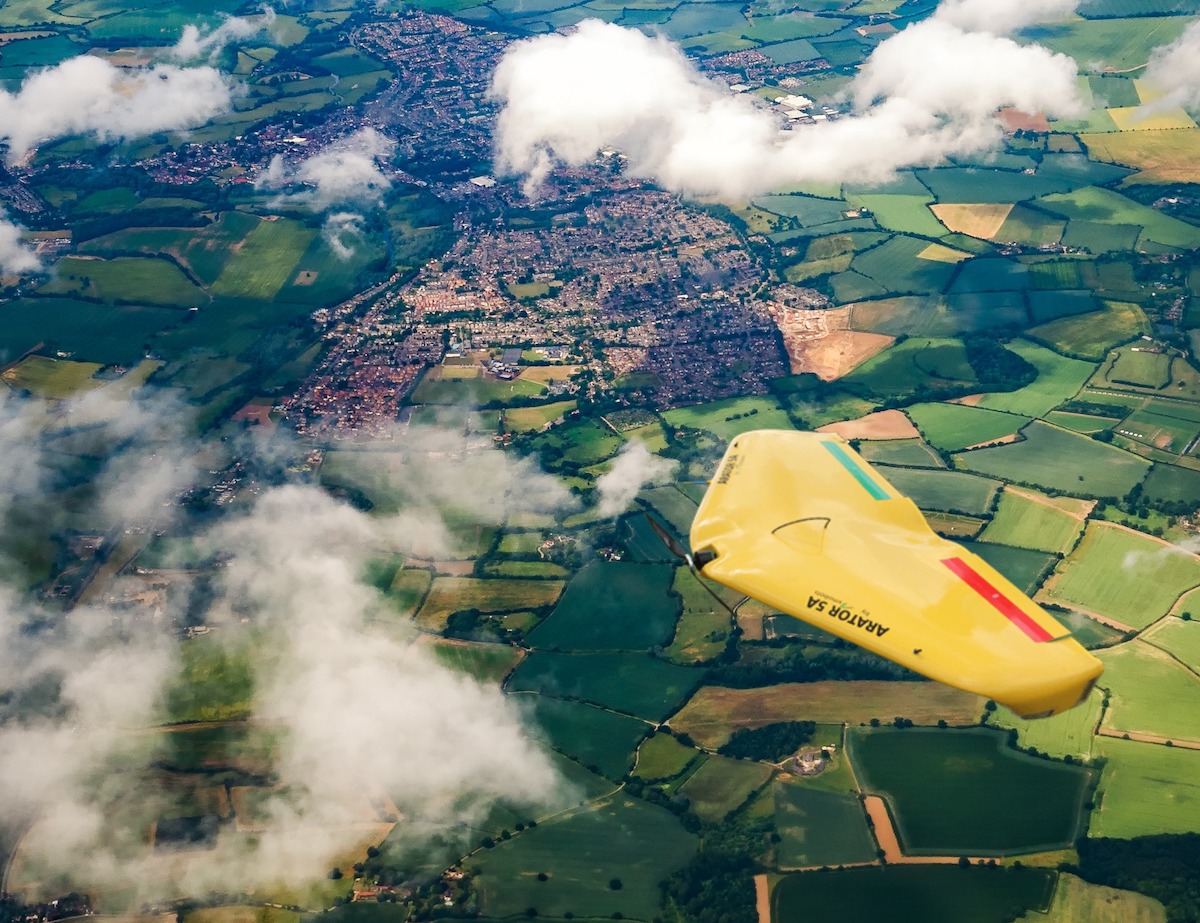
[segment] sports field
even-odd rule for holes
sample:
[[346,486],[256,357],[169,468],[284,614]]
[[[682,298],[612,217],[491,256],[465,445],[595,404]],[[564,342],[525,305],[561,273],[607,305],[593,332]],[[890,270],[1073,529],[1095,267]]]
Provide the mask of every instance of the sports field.
[[1163,833],[1191,833],[1200,828],[1200,751],[1108,737],[1098,737],[1094,746],[1095,753],[1109,760],[1102,773],[1100,807],[1090,815],[1089,836],[1126,838]]
[[1104,716],[1104,727],[1121,733],[1146,734],[1173,740],[1200,742],[1200,709],[1195,706],[1200,700],[1200,677],[1158,648],[1138,640],[1097,653],[1106,666],[1099,684],[1110,691],[1109,707]]
[[1042,590],[1049,599],[1069,606],[1074,604],[1136,628],[1144,628],[1168,612],[1183,593],[1200,584],[1200,559],[1175,545],[1112,524],[1091,522],[1076,550],[1060,566]]
[[481,911],[489,917],[502,918],[526,913],[530,907],[543,917],[561,918],[568,913],[582,918],[611,917],[616,913],[628,919],[649,920],[658,913],[661,900],[660,882],[688,861],[696,850],[696,840],[668,810],[617,793],[612,798],[541,823],[471,857],[471,864],[480,871],[473,883],[479,888]]
[[1036,420],[1022,431],[1023,440],[1009,444],[961,453],[955,456],[958,467],[1012,481],[1083,496],[1120,498],[1143,478],[1149,462],[1132,454],[1072,432],[1065,431]]
[[1068,498],[1053,498],[1035,491],[1007,487],[1002,493],[994,516],[980,538],[985,541],[1054,553],[1065,553],[1071,549],[1084,526],[1085,515],[1091,504]]
[[890,728],[852,728],[846,744],[863,790],[887,796],[904,851],[940,854],[1008,854],[1056,848],[1070,844],[1079,829],[1089,774],[1080,767],[1039,760],[1008,748],[1004,733],[980,729]]
[[823,791],[785,777],[775,782],[772,788],[776,829],[782,839],[776,847],[776,862],[781,869],[794,869],[868,862],[875,861],[877,846],[869,831],[863,806],[856,795]]
[[983,704],[983,698],[934,682],[823,681],[803,684],[786,683],[764,688],[740,689],[712,686],[704,686],[669,722],[677,731],[685,731],[704,747],[715,748],[724,744],[736,729],[758,727],[782,721],[811,720],[821,724],[864,723],[873,718],[889,721],[898,716],[906,717],[919,724],[934,724],[942,718],[952,725],[977,723]]
[[890,923],[1008,923],[1028,910],[1044,910],[1051,902],[1055,872],[1043,869],[1021,868],[990,869],[932,865],[907,865],[794,874],[784,877],[771,894],[771,919],[777,923],[796,923],[807,920],[886,921]]

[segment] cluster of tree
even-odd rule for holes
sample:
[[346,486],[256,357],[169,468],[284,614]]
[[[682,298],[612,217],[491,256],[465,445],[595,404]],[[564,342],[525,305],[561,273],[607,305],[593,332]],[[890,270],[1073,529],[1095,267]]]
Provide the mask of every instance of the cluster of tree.
[[1037,369],[1021,356],[1005,347],[1001,338],[993,334],[976,333],[963,336],[967,360],[974,371],[980,384],[988,390],[1015,390],[1033,382],[1037,376]]
[[751,824],[730,823],[702,827],[700,848],[691,862],[671,876],[664,886],[665,902],[676,911],[677,919],[691,923],[758,923],[753,876],[758,870],[757,857],[764,853],[773,831],[768,820]]
[[1127,839],[1083,838],[1077,846],[1079,861],[1078,874],[1089,882],[1144,893],[1165,904],[1169,923],[1200,920],[1200,834],[1188,833],[1176,835],[1164,834]]
[[816,682],[828,680],[911,680],[920,678],[904,667],[857,648],[823,649],[809,655],[800,646],[786,650],[777,658],[747,662],[742,660],[730,663],[718,663],[707,670],[706,683],[735,688],[755,688],[787,682]]
[[813,721],[788,721],[769,724],[759,728],[742,728],[734,732],[729,741],[718,749],[719,754],[735,758],[776,762],[794,753],[804,744],[811,740],[816,728]]

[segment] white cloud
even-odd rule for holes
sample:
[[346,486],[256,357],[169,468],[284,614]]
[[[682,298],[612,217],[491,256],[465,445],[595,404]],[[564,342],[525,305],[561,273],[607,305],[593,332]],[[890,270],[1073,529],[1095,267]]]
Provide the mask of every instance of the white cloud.
[[597,511],[601,517],[616,517],[628,509],[642,488],[670,475],[676,466],[676,462],[653,455],[641,441],[635,440],[625,444],[608,471],[596,480],[596,488],[598,495]]
[[170,56],[180,61],[192,61],[205,58],[211,61],[229,44],[238,42],[270,29],[275,20],[275,12],[270,8],[265,8],[261,17],[252,18],[226,17],[217,28],[205,31],[193,24],[186,25],[179,41],[170,49]]
[[[1002,137],[994,113],[1005,105],[1053,115],[1075,114],[1080,108],[1075,82],[1077,67],[1071,58],[985,31],[969,31],[936,16],[907,28],[879,45],[848,89],[856,111],[838,120],[781,133],[776,114],[702,76],[677,48],[661,38],[593,20],[583,22],[571,35],[546,35],[513,43],[496,70],[491,93],[503,102],[495,137],[498,171],[528,176],[527,188],[534,189],[557,161],[578,165],[591,160],[600,148],[614,147],[626,154],[628,173],[653,180],[669,190],[732,200],[803,181],[875,181],[889,178],[897,169],[991,149]],[[947,18],[978,22],[973,5],[963,2]]]
[[390,185],[390,181],[379,168],[378,162],[389,158],[395,146],[392,141],[370,128],[365,128],[331,145],[324,150],[290,167],[277,154],[259,177],[255,185],[264,189],[282,189],[289,186],[304,186],[309,188],[288,196],[288,200],[302,204],[319,211],[339,205],[377,203]]
[[935,18],[965,30],[985,31],[1000,34],[1007,34],[1035,23],[1060,20],[1074,13],[1081,0],[942,0],[935,12]]
[[83,55],[29,75],[16,93],[0,91],[0,140],[8,144],[7,160],[11,165],[40,143],[69,135],[89,135],[101,140],[137,137],[161,131],[180,130],[201,125],[230,107],[231,89],[224,75],[210,67],[184,68],[163,63],[147,68],[122,70],[95,56]]
[[1154,49],[1144,74],[1145,81],[1166,93],[1164,99],[1157,101],[1156,106],[1182,106],[1192,110],[1200,109],[1200,19],[1192,22],[1176,41]]
[[362,215],[350,212],[336,212],[328,215],[322,229],[322,233],[327,243],[339,259],[348,260],[354,255],[364,236]]
[[0,211],[0,273],[9,274],[18,274],[35,272],[41,268],[41,263],[35,252],[22,240],[23,229],[3,216]]

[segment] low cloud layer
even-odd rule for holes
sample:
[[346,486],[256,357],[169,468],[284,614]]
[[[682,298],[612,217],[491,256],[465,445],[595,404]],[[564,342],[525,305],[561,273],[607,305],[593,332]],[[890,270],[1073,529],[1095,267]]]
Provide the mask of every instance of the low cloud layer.
[[654,456],[641,441],[635,440],[624,444],[608,472],[598,478],[596,484],[598,514],[605,518],[618,516],[627,510],[643,487],[665,479],[675,470],[676,462]]
[[527,190],[533,191],[557,162],[577,165],[590,161],[601,148],[613,147],[627,155],[627,172],[676,191],[729,201],[805,181],[883,181],[898,169],[992,149],[1003,135],[994,114],[1006,105],[1059,117],[1080,112],[1074,60],[1038,46],[1023,46],[999,33],[1068,7],[1060,1],[1015,3],[1002,16],[976,0],[959,0],[930,19],[911,26],[880,44],[848,88],[855,111],[834,122],[801,126],[784,133],[776,114],[702,76],[677,47],[662,38],[590,19],[568,35],[545,35],[514,43],[496,69],[491,93],[503,103],[495,135],[497,170],[528,177]]
[[171,50],[170,56],[180,61],[213,60],[227,45],[240,42],[270,29],[275,20],[274,9],[266,8],[261,16],[253,18],[227,17],[214,29],[203,30],[198,26],[191,24],[185,26],[181,38]]
[[121,69],[97,57],[84,54],[28,76],[16,93],[0,91],[0,140],[8,145],[7,161],[14,164],[40,143],[71,135],[85,135],[104,141],[144,136],[162,131],[182,130],[203,124],[231,107],[230,82],[218,71],[208,66],[187,68],[162,63],[148,68]]
[[[336,860],[383,838],[394,810],[412,849],[426,848],[432,828],[467,849],[480,838],[478,825],[498,803],[533,817],[561,806],[571,794],[532,735],[521,706],[500,691],[440,665],[414,628],[366,578],[368,561],[403,553],[434,558],[459,551],[446,511],[460,524],[464,510],[492,525],[518,513],[564,514],[579,507],[572,495],[533,465],[451,429],[413,427],[387,453],[374,488],[395,499],[396,511],[367,515],[310,484],[278,483],[240,501],[193,537],[202,555],[217,555],[223,566],[208,571],[206,590],[169,595],[155,614],[118,593],[61,612],[0,580],[0,829],[30,825],[18,853],[15,887],[37,880],[53,894],[76,887],[134,887],[138,901],[318,880]],[[0,507],[3,523],[51,515],[76,474],[63,474],[62,453],[106,458],[58,533],[69,536],[80,522],[109,524],[111,537],[178,533],[181,492],[202,477],[180,407],[163,397],[114,400],[100,391],[58,405],[14,398],[0,399],[0,459],[6,467]],[[183,861],[148,844],[153,818],[196,812],[172,806],[170,789],[146,776],[148,756],[173,736],[143,730],[167,718],[164,710],[188,658],[186,645],[252,653],[255,725],[275,741],[272,771],[280,784],[256,788],[255,818],[239,815],[237,832],[226,822],[214,850],[189,851]],[[299,450],[284,440],[244,447],[249,467],[269,472],[263,483],[279,482]],[[178,642],[179,625],[200,616],[213,632],[203,639]]]
[[286,196],[288,201],[321,211],[337,206],[370,205],[379,202],[391,184],[377,165],[391,156],[395,143],[372,129],[366,128],[332,144],[322,151],[290,166],[277,154],[255,183],[260,189],[283,190],[292,187],[303,187]]
[[1155,105],[1162,106],[1182,106],[1194,111],[1200,110],[1200,18],[1190,24],[1177,40],[1154,50],[1144,74],[1146,82],[1163,91],[1166,96]]
[[23,229],[9,220],[0,211],[0,274],[21,274],[39,271],[41,263],[35,252],[23,239]]

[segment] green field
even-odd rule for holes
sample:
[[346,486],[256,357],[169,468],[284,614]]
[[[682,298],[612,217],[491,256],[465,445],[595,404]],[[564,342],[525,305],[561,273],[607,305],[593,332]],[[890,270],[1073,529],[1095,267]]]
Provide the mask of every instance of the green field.
[[1189,667],[1193,672],[1200,673],[1200,616],[1200,612],[1196,612],[1190,620],[1170,618],[1142,636],[1143,640],[1167,651],[1178,660]]
[[1032,595],[1041,582],[1044,575],[1049,573],[1056,559],[1054,555],[1039,551],[988,542],[965,541],[961,543],[971,551],[978,555],[1026,594]]
[[1105,382],[1111,385],[1124,385],[1148,389],[1161,390],[1170,382],[1172,360],[1170,356],[1161,352],[1150,352],[1138,347],[1130,346],[1117,351],[1103,368],[1101,373]]
[[925,443],[918,439],[869,441],[859,444],[858,452],[868,461],[874,464],[882,464],[905,467],[925,467],[942,468],[944,464],[938,455]]
[[876,845],[867,825],[864,809],[856,795],[823,791],[789,779],[781,779],[773,785],[776,829],[782,839],[776,848],[776,862],[781,869],[796,869],[869,862],[876,859]]
[[263,220],[246,236],[239,249],[234,252],[212,285],[213,294],[266,300],[272,299],[292,276],[300,259],[317,235],[316,231],[289,219]]
[[963,472],[938,469],[910,469],[879,465],[878,472],[900,492],[911,498],[920,508],[948,512],[960,512],[968,515],[984,513],[990,509],[994,497],[1001,484],[996,481]]
[[690,529],[698,504],[674,485],[644,489],[638,497],[650,504],[661,518],[665,520],[679,535],[686,535]]
[[1051,902],[1055,873],[1044,869],[1020,868],[991,869],[928,865],[846,869],[827,873],[815,872],[788,875],[777,884],[771,896],[771,918],[774,923],[800,923],[811,920],[877,921],[881,923],[1007,923],[1028,910],[1044,910]]
[[886,796],[905,852],[945,854],[1008,854],[1067,846],[1079,831],[1089,773],[1079,767],[1038,760],[1008,748],[1003,733],[985,730],[908,729],[852,729],[846,742],[864,790]]
[[[664,652],[669,659],[682,663],[692,663],[710,661],[720,656],[726,648],[731,627],[731,617],[728,609],[718,603],[697,577],[684,565],[675,569],[672,591],[682,602],[682,610],[670,645]],[[731,609],[741,598],[739,594],[714,584],[706,584],[723,599]]]
[[1170,411],[1172,407],[1164,402],[1150,402],[1146,408],[1135,411],[1117,426],[1113,431],[1142,443],[1175,454],[1181,454],[1200,435],[1200,422],[1183,419],[1170,413],[1157,412],[1161,410]]
[[1054,893],[1054,899],[1048,912],[1032,911],[1020,918],[1020,923],[1098,923],[1105,920],[1114,923],[1166,923],[1167,918],[1165,909],[1159,901],[1145,895],[1089,883],[1069,873],[1060,871]]
[[793,429],[792,424],[786,413],[775,400],[769,397],[752,397],[733,398],[690,407],[679,408],[665,412],[662,417],[672,426],[684,426],[708,431],[726,441],[743,432],[755,429]]
[[914,404],[905,410],[917,426],[926,440],[936,448],[951,452],[995,441],[1014,434],[1029,421],[1028,417],[953,403]]
[[1200,742],[1200,710],[1194,706],[1200,699],[1200,677],[1156,647],[1137,641],[1098,652],[1106,669],[1099,683],[1110,692],[1109,705],[1104,721],[1104,726],[1118,732],[1143,733],[1169,739]]
[[649,728],[646,723],[637,719],[607,711],[584,703],[539,696],[535,710],[535,722],[541,729],[549,745],[583,765],[591,771],[619,781],[631,767],[637,745]]
[[1109,524],[1091,522],[1076,550],[1060,566],[1042,590],[1051,600],[1093,611],[1135,628],[1144,628],[1167,613],[1183,593],[1200,584],[1200,560],[1177,546]]
[[882,397],[901,397],[922,388],[934,389],[967,385],[975,382],[976,376],[966,357],[965,348],[959,340],[912,337],[896,344],[861,365],[843,379],[845,383],[860,386]]
[[757,762],[737,760],[711,754],[687,779],[678,791],[691,802],[691,810],[704,821],[721,822],[729,812],[737,808],[772,777],[774,770],[769,766]]
[[504,411],[504,420],[507,428],[511,431],[517,432],[540,431],[548,424],[563,417],[576,407],[576,401],[560,401],[531,407],[509,408]]
[[1134,303],[1106,300],[1104,310],[1062,318],[1034,327],[1027,331],[1027,335],[1050,346],[1059,352],[1092,360],[1101,360],[1112,347],[1148,332],[1149,323],[1142,308]]
[[1052,498],[1037,492],[1008,487],[1002,493],[994,516],[980,538],[985,541],[1054,553],[1065,553],[1071,549],[1084,525],[1082,511],[1076,512],[1062,507],[1067,504],[1060,498]]
[[571,580],[551,615],[528,636],[530,646],[555,650],[644,650],[668,643],[679,613],[678,603],[668,594],[673,578],[673,569],[667,565],[592,560]]
[[520,651],[509,645],[450,640],[424,636],[421,640],[439,662],[449,667],[481,681],[499,684],[520,661]]
[[1037,199],[1038,206],[1072,220],[1082,219],[1110,224],[1140,226],[1142,231],[1138,239],[1139,250],[1156,244],[1164,247],[1186,249],[1200,246],[1200,229],[1147,206],[1143,206],[1113,191],[1096,187],[1086,187],[1067,193],[1050,195]]
[[134,257],[119,257],[107,260],[75,257],[64,257],[55,264],[53,277],[38,290],[42,293],[87,298],[109,303],[117,301],[181,307],[202,306],[209,298],[191,282],[177,266],[165,259]]
[[1022,340],[1017,340],[1007,344],[1008,348],[1032,364],[1037,369],[1037,377],[1030,385],[1011,392],[984,395],[977,406],[1034,417],[1039,417],[1076,394],[1095,370],[1094,364],[1061,356],[1044,347]]
[[434,580],[416,617],[418,624],[427,629],[441,631],[445,626],[447,617],[454,612],[475,608],[481,612],[501,612],[528,609],[553,604],[562,590],[563,582],[555,580],[527,580],[512,578],[485,578],[438,576]]
[[958,467],[1010,481],[1034,485],[1043,489],[1093,497],[1123,498],[1142,478],[1150,464],[1137,456],[1078,434],[1063,430],[1036,420],[1022,431],[1023,440],[1010,444],[961,453],[954,458]]
[[569,654],[534,650],[515,671],[506,688],[513,692],[532,691],[565,698],[575,698],[652,721],[659,721],[675,710],[701,681],[702,672],[666,663],[644,654],[590,653]]
[[19,392],[25,390],[36,396],[53,400],[59,400],[102,386],[104,382],[93,377],[103,367],[96,363],[76,362],[33,355],[24,359],[15,366],[5,371],[0,378],[13,390]]
[[856,207],[867,207],[878,226],[886,229],[936,239],[945,234],[945,229],[929,209],[929,205],[935,198],[929,193],[910,195],[909,194],[857,194],[848,196],[846,200]]
[[685,770],[699,755],[695,749],[679,742],[673,735],[666,733],[656,733],[644,741],[638,749],[637,756],[637,764],[633,774],[638,778],[651,782],[673,779]]
[[1092,813],[1089,825],[1089,836],[1125,838],[1164,833],[1192,833],[1200,828],[1200,751],[1100,736],[1095,742],[1095,752],[1109,760],[1102,773],[1100,808]]
[[991,718],[998,726],[1017,729],[1019,736],[1019,745],[1024,748],[1032,748],[1058,759],[1069,756],[1086,759],[1092,755],[1094,735],[1098,728],[1102,710],[1103,693],[1095,688],[1084,703],[1054,717],[1030,720],[1022,719],[1007,709],[998,709]]
[[[658,913],[661,901],[660,882],[688,861],[695,851],[695,837],[685,832],[676,818],[667,810],[618,793],[611,798],[542,823],[470,858],[469,865],[480,872],[474,882],[480,893],[481,910],[489,917],[517,916],[534,907],[538,915],[558,919],[568,912],[581,918],[620,915],[633,920],[649,920]],[[620,882],[617,890],[610,886],[614,878]]]

